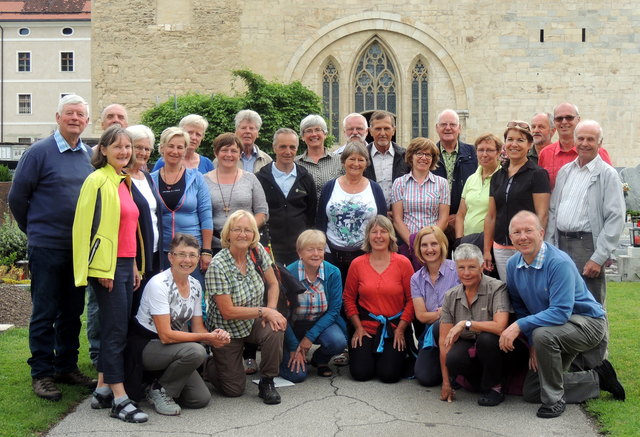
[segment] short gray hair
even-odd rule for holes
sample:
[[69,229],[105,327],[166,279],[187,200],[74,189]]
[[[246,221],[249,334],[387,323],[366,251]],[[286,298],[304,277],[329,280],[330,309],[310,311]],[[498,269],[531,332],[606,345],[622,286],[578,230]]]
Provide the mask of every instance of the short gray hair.
[[370,156],[367,149],[364,144],[358,141],[351,141],[345,145],[344,149],[340,156],[341,163],[344,165],[346,161],[351,155],[356,154],[363,156],[366,160],[367,167],[371,164]]
[[155,140],[155,136],[150,128],[144,125],[134,125],[129,127],[125,129],[127,133],[131,136],[133,142],[142,139],[148,139],[151,147],[152,152],[154,150]]
[[550,129],[554,129],[555,128],[555,124],[553,115],[551,113],[547,112],[538,112],[533,115],[532,119],[539,115],[544,115],[547,117]]
[[590,127],[588,126],[595,127],[598,131],[598,145],[601,145],[603,140],[603,130],[601,126],[598,122],[594,120],[587,119],[582,121],[581,121],[577,124],[575,129],[574,132],[574,140],[577,136],[578,130],[584,127]]
[[439,123],[442,117],[445,113],[449,113],[453,114],[455,118],[457,123],[460,124],[459,114],[455,110],[451,109],[445,109],[439,113],[437,117],[437,123]]
[[359,113],[355,112],[356,113],[351,113],[346,116],[343,120],[343,129],[346,128],[346,123],[349,118],[361,118],[364,123],[365,130],[366,129],[368,129],[368,123],[366,117]]
[[189,114],[181,119],[179,123],[179,127],[183,128],[188,125],[192,125],[200,127],[203,129],[203,132],[206,132],[209,124],[207,120],[203,117],[197,114]]
[[74,94],[68,94],[60,99],[58,105],[56,114],[61,115],[63,111],[65,106],[69,105],[82,104],[85,106],[86,113],[86,117],[89,118],[89,106],[86,100],[82,97],[78,95]]
[[272,145],[274,148],[276,146],[276,142],[279,135],[288,134],[292,134],[296,137],[296,141],[300,140],[297,138],[299,138],[297,134],[293,129],[287,128],[279,128],[274,134],[273,138]]
[[475,245],[467,243],[463,243],[454,251],[453,255],[453,259],[455,262],[465,260],[476,260],[481,267],[484,262],[483,254],[481,250]]
[[302,136],[304,131],[308,128],[314,126],[320,126],[325,134],[325,136],[328,132],[327,124],[322,116],[316,114],[312,114],[307,116],[301,121],[300,126],[300,136]]
[[262,125],[262,120],[260,116],[256,111],[246,109],[238,112],[236,115],[234,120],[235,124],[235,129],[239,129],[238,128],[241,122],[246,120],[252,122],[256,127],[259,132]]
[[108,111],[112,108],[114,107],[118,107],[122,108],[124,112],[126,117],[128,118],[128,114],[125,107],[122,105],[117,103],[113,103],[108,105],[102,110],[100,117],[100,120],[103,121],[107,115]]

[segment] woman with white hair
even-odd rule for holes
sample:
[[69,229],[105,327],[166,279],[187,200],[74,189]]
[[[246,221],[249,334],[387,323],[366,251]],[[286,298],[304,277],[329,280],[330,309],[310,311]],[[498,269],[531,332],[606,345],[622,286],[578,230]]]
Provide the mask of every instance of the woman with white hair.
[[482,406],[496,406],[504,400],[502,387],[505,377],[505,365],[506,355],[499,349],[499,337],[507,325],[512,309],[505,283],[483,274],[483,254],[477,246],[465,243],[460,245],[453,255],[455,261],[460,283],[446,293],[440,314],[439,346],[442,377],[441,400],[450,402],[454,400],[455,392],[450,382],[459,375],[464,376],[471,386],[482,393],[477,403]]
[[[197,168],[200,173],[204,174],[214,169],[213,162],[208,158],[197,153],[197,150],[205,136],[208,125],[208,121],[203,117],[197,114],[189,114],[181,119],[178,126],[183,129],[189,136],[190,140],[187,147],[184,159],[184,164],[186,168]],[[165,164],[163,158],[160,158],[154,166],[153,171],[160,170]]]
[[[140,289],[143,289],[149,279],[165,268],[161,235],[162,227],[161,199],[158,193],[153,187],[153,182],[150,174],[145,170],[149,159],[154,147],[155,137],[151,129],[143,125],[136,125],[127,127],[126,131],[132,138],[134,157],[125,171],[131,178],[131,191],[133,199],[140,213],[140,228],[145,245],[144,250],[145,268]],[[131,314],[136,314],[140,301],[141,293],[136,293],[133,300]],[[142,253],[138,252],[138,265],[142,265],[141,258]]]
[[325,147],[325,141],[328,131],[325,120],[320,115],[312,114],[304,118],[300,124],[300,138],[305,142],[307,149],[303,154],[296,157],[295,162],[306,169],[312,176],[316,186],[317,198],[319,198],[324,184],[329,181],[339,176],[343,171],[339,156],[335,156],[327,151]]

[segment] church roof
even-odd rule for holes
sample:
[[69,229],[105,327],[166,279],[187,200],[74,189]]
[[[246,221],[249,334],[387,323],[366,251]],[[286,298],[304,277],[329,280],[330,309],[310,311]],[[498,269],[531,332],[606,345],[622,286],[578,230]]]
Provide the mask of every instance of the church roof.
[[91,0],[24,0],[20,1],[12,0],[0,0],[0,21],[38,21],[61,20],[91,20]]

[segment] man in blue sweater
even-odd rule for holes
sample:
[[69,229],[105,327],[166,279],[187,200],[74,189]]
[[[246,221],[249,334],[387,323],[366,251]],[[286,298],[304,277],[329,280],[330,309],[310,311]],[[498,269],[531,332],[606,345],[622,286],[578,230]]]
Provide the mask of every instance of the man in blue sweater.
[[80,317],[84,308],[84,287],[74,287],[72,248],[72,227],[78,195],[85,178],[93,171],[88,147],[79,139],[89,120],[87,101],[76,95],[67,95],[60,100],[56,115],[58,127],[54,134],[31,145],[22,157],[17,167],[8,199],[11,211],[21,229],[28,236],[28,251],[31,280],[32,313],[29,328],[29,342],[31,353],[28,363],[31,367],[32,385],[35,395],[53,401],[58,401],[62,395],[55,383],[77,384],[94,389],[96,381],[81,373],[77,366],[81,322]]
[[598,396],[601,389],[611,392],[616,400],[625,400],[625,392],[618,380],[613,367],[606,359],[595,369],[578,372],[568,372],[569,366],[577,354],[593,348],[600,343],[606,332],[605,310],[592,296],[571,258],[559,249],[544,242],[544,231],[536,214],[522,210],[511,219],[509,230],[512,243],[519,252],[507,261],[507,286],[513,307],[518,320],[502,332],[499,342],[500,348],[506,352],[513,351],[516,338],[523,332],[530,346],[529,372],[523,390],[524,399],[531,402],[543,402],[536,415],[542,418],[558,417],[564,412],[566,402],[577,403]]

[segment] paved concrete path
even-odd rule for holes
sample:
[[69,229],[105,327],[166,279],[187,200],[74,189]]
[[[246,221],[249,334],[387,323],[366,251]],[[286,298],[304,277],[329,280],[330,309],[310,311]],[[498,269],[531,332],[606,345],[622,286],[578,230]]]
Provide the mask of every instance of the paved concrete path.
[[160,416],[145,402],[140,405],[151,416],[145,424],[130,424],[108,417],[108,410],[91,410],[88,398],[47,434],[52,437],[163,436],[178,437],[199,436],[385,436],[402,435],[407,437],[429,435],[441,437],[456,436],[599,436],[598,432],[579,406],[571,404],[559,419],[540,419],[535,416],[538,405],[524,403],[520,397],[510,395],[501,406],[491,408],[477,406],[477,394],[459,390],[456,402],[446,403],[439,400],[439,387],[429,388],[421,387],[415,380],[403,380],[396,384],[383,384],[375,381],[359,383],[350,379],[347,368],[340,368],[333,378],[319,378],[312,367],[313,375],[303,383],[279,389],[283,403],[273,406],[264,405],[257,395],[257,385],[248,381],[246,394],[239,398],[224,398],[215,393],[209,406],[201,410],[185,410],[177,417]]

